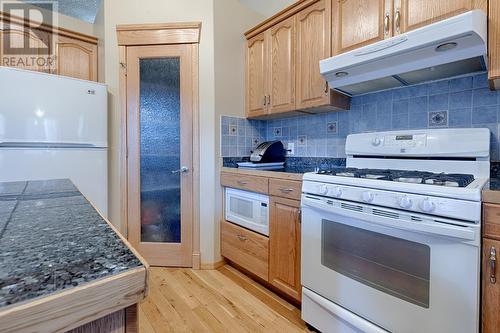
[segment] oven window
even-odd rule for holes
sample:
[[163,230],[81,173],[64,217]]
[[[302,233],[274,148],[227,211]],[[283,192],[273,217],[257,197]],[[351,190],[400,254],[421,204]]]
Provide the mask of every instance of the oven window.
[[430,248],[426,245],[362,229],[322,219],[322,253],[321,264],[359,282],[383,292],[425,308],[429,308],[430,278]]
[[253,202],[250,200],[244,200],[237,197],[230,197],[230,209],[232,213],[251,219],[253,219]]

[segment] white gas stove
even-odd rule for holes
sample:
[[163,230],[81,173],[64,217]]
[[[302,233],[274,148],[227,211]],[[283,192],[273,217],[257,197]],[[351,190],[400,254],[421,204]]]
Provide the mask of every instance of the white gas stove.
[[489,129],[438,129],[348,135],[346,143],[347,167],[304,174],[302,204],[302,255],[303,315],[304,320],[324,332],[342,333],[347,332],[477,332],[479,327],[479,293],[481,190],[488,183],[490,168],[489,154],[490,134]]

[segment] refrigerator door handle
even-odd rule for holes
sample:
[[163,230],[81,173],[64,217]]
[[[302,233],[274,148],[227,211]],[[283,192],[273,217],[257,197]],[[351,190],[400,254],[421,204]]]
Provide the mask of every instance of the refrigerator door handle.
[[0,148],[37,148],[41,149],[64,148],[106,148],[103,146],[98,146],[93,144],[79,143],[62,143],[58,142],[54,143],[30,142],[4,142],[0,141]]

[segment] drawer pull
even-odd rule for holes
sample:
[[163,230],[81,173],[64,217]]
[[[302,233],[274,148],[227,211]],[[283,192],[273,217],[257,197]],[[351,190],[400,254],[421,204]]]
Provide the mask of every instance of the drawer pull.
[[237,182],[238,184],[243,186],[248,184],[248,182],[239,180]]
[[491,246],[490,251],[489,261],[490,265],[490,283],[495,285],[496,281],[496,248]]
[[248,238],[242,235],[237,235],[237,238],[241,241],[246,241],[247,239]]
[[294,191],[294,189],[288,188],[280,188],[280,191],[284,193],[289,193]]

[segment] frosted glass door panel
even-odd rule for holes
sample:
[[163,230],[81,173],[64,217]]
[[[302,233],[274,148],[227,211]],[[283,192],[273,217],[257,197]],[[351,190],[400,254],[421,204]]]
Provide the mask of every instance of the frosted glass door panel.
[[152,242],[181,243],[181,174],[171,172],[180,169],[180,59],[176,57],[140,59],[140,186],[141,220],[141,242]]

